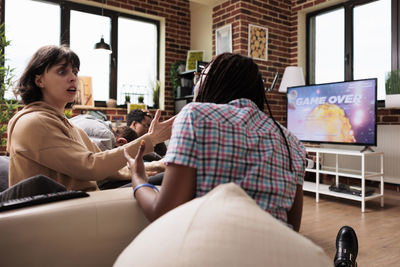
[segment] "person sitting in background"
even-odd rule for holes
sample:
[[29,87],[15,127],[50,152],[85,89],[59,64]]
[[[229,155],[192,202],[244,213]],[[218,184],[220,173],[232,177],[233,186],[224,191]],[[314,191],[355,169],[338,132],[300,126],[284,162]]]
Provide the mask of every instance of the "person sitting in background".
[[127,126],[120,126],[113,129],[113,132],[116,140],[116,142],[115,146],[121,146],[133,141],[138,138],[138,136],[136,132],[134,130]]
[[157,193],[154,186],[148,183],[142,159],[147,143],[143,140],[135,159],[130,156],[131,152],[125,150],[125,154],[132,173],[132,185],[134,189],[134,195],[147,218],[152,221],[174,208],[195,198],[204,195],[218,185],[233,182],[239,185],[253,198],[260,207],[282,222],[299,232],[302,208],[302,185],[305,172],[306,152],[300,141],[284,127],[264,113],[264,103],[269,108],[265,95],[264,85],[261,74],[256,63],[250,58],[235,54],[225,53],[217,56],[203,71],[194,91],[194,102],[187,104],[178,114],[174,123],[167,153],[164,159],[166,166],[161,191]]
[[[71,123],[85,131],[85,132],[91,140],[94,143],[103,151],[112,149],[113,148],[124,145],[138,138],[137,133],[131,128],[127,126],[120,126],[112,129],[112,123],[89,114],[82,114],[68,119]],[[130,183],[130,180],[122,179],[105,179],[96,182],[100,190],[112,189],[120,187]],[[145,165],[147,175],[152,176],[164,171],[165,167],[162,161],[158,160],[154,160],[151,162],[146,162]],[[151,181],[161,179],[162,174],[150,179]],[[145,155],[145,158],[152,157],[155,159],[153,154],[154,152]]]
[[[127,126],[131,127],[137,133],[139,137],[147,133],[152,120],[152,116],[149,112],[138,109],[135,109],[128,113],[127,118]],[[156,144],[154,148],[154,152],[149,155],[145,155],[145,160],[148,161],[157,160],[161,159],[161,157],[165,156],[167,150],[166,146],[164,142],[161,143],[157,144]]]
[[90,114],[83,114],[75,116],[69,119],[69,122],[85,131],[85,132],[91,140],[93,142],[99,147],[101,151],[109,150],[116,147],[116,142],[115,135],[113,131],[111,122],[109,121],[102,120]]
[[[23,109],[14,115],[8,125],[8,131],[7,150],[10,155],[9,178],[10,186],[36,175],[41,174],[64,186],[68,190],[77,190],[88,191],[99,190],[96,181],[106,179],[129,180],[130,176],[124,158],[124,149],[133,153],[138,150],[141,139],[151,144],[156,144],[169,139],[174,118],[164,122],[158,123],[162,112],[158,110],[148,132],[137,139],[123,146],[114,148],[110,150],[102,151],[92,142],[83,130],[71,124],[64,115],[65,105],[74,101],[77,93],[80,62],[79,57],[66,46],[43,46],[33,56],[18,82],[15,93],[20,96],[24,105]],[[149,145],[145,152],[153,152],[153,146]]]

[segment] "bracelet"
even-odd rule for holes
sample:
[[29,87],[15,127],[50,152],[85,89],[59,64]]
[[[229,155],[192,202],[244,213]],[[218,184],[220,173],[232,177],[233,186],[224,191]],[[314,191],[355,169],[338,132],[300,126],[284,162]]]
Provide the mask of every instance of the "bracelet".
[[149,187],[153,189],[158,192],[159,192],[159,189],[155,186],[151,184],[147,183],[142,183],[144,184],[140,184],[134,187],[133,193],[135,200],[136,198],[136,196],[135,195],[137,190],[142,187]]

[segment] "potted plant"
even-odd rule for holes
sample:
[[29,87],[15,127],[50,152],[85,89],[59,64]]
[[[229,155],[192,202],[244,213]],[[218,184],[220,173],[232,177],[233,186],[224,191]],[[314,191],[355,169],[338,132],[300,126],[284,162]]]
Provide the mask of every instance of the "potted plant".
[[5,96],[6,91],[12,87],[14,82],[14,78],[13,69],[5,65],[6,59],[4,54],[4,50],[9,44],[10,46],[10,41],[6,40],[5,33],[5,27],[4,23],[0,25],[0,126],[1,146],[6,145],[7,139],[4,135],[7,131],[7,123],[15,113],[19,106],[16,99],[6,99]]
[[126,104],[130,103],[130,96],[131,95],[127,94],[125,96],[125,102]]
[[155,84],[153,91],[153,107],[154,109],[158,109],[159,107],[159,103],[160,87],[160,82],[158,81],[156,81]]
[[386,76],[385,87],[386,92],[385,107],[388,108],[400,108],[400,71],[398,68],[397,70],[393,70],[389,72]]
[[144,103],[144,97],[145,96],[142,95],[138,96],[138,103]]
[[[181,73],[184,69],[185,63],[184,61],[176,61],[171,65],[170,74],[171,83],[174,97],[180,97],[180,71]],[[182,67],[183,65],[183,69]]]

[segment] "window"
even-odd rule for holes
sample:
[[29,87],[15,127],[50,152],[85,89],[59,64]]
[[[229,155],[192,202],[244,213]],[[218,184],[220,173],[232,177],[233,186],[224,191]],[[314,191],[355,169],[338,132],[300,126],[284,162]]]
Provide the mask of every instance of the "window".
[[[80,56],[81,65],[79,75],[82,76],[88,76],[92,78],[93,99],[103,101],[107,101],[109,98],[109,89],[110,79],[109,75],[110,71],[110,56],[106,53],[99,51],[93,49],[95,43],[99,42],[102,35],[106,43],[110,44],[110,23],[111,21],[109,17],[102,16],[79,11],[72,10],[70,20],[70,48]],[[85,24],[81,22],[85,20]]]
[[397,41],[397,26],[398,8],[396,0],[354,0],[327,9],[312,13],[307,16],[307,49],[308,53],[307,60],[307,80],[309,84],[378,77],[378,100],[385,100],[385,74],[391,70],[399,68],[399,49]]
[[[134,20],[127,18],[120,17],[118,23],[119,27],[118,52],[118,88],[121,88],[118,99],[125,101],[125,95],[130,95],[130,101],[133,103],[137,102],[137,98],[142,95],[144,98],[144,103],[148,105],[153,105],[152,92],[156,82],[155,78],[157,71],[157,43],[156,26],[150,23]],[[131,66],[129,69],[124,66]],[[141,38],[141,42],[137,41]],[[132,64],[132,62],[136,62],[136,64]]]
[[[23,71],[34,52],[40,47],[44,45],[58,45],[60,37],[60,16],[59,7],[57,4],[26,0],[7,0],[5,16],[6,24],[6,38],[12,42],[5,50],[6,63],[15,69],[13,74],[17,77],[21,76]],[[6,92],[5,98],[10,98],[14,95],[10,92]],[[28,23],[21,23],[22,18],[27,19]]]
[[[92,84],[94,100],[106,101],[111,98],[117,99],[118,104],[124,104],[126,94],[131,95],[131,102],[137,102],[138,95],[143,95],[146,105],[152,105],[152,89],[158,78],[159,52],[159,22],[154,20],[92,6],[88,6],[63,0],[3,0],[3,10],[5,10],[6,36],[13,44],[7,48],[6,55],[10,66],[16,69],[15,76],[19,77],[33,53],[41,46],[51,44],[59,45],[61,43],[69,45],[80,57],[81,63],[80,76],[88,76],[92,78]],[[101,37],[112,47],[113,54],[98,53],[94,48],[95,43],[99,42]],[[30,23],[21,23],[21,17],[22,17]]]

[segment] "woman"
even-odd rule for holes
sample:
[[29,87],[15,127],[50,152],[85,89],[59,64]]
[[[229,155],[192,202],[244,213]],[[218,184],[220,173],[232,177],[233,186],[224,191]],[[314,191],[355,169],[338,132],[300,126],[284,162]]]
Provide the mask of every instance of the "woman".
[[[160,113],[158,110],[147,134],[124,146],[102,152],[90,140],[82,129],[72,126],[64,115],[64,109],[67,104],[73,102],[77,93],[78,79],[78,74],[80,63],[78,56],[68,48],[64,46],[46,46],[41,48],[34,54],[19,81],[16,91],[25,106],[10,121],[8,127],[8,135],[7,150],[10,154],[9,183],[13,185],[32,176],[40,174],[46,176],[63,185],[69,190],[80,190],[85,191],[98,190],[96,181],[106,179],[130,179],[129,171],[124,168],[125,162],[123,148],[132,153],[138,150],[141,139],[148,143],[156,144],[169,138],[173,119],[158,124]],[[152,146],[148,145],[146,152],[152,152]]]
[[159,194],[147,182],[141,157],[148,145],[144,140],[134,162],[127,150],[125,154],[132,172],[132,183],[137,200],[148,218],[153,220],[172,209],[196,197],[202,196],[219,184],[233,182],[239,185],[256,201],[258,205],[276,218],[299,231],[302,208],[302,186],[305,169],[305,149],[293,135],[263,112],[266,100],[263,81],[257,65],[249,58],[234,54],[224,53],[215,58],[201,74],[200,82],[195,85],[194,103],[187,104],[178,115],[174,123],[167,153],[164,160],[167,164],[161,190]]

